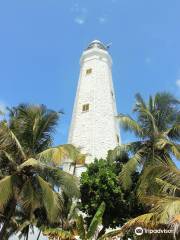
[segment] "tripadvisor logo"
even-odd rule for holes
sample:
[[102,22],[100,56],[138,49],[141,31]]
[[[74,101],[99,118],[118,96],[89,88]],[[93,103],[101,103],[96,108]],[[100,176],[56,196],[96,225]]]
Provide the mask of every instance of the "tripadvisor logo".
[[139,236],[143,234],[143,228],[142,227],[138,227],[135,229],[135,233],[138,237]]
[[136,227],[135,230],[135,234],[138,236],[142,235],[143,233],[150,234],[170,234],[174,233],[174,230],[170,229],[144,229],[141,227]]

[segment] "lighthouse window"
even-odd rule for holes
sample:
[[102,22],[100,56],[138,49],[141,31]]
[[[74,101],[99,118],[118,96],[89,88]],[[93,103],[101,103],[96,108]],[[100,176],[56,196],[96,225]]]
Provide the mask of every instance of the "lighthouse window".
[[119,136],[117,134],[117,141],[119,144]]
[[90,68],[86,70],[86,75],[88,75],[92,73],[92,68]]
[[89,104],[84,104],[82,107],[82,112],[88,112],[89,110]]

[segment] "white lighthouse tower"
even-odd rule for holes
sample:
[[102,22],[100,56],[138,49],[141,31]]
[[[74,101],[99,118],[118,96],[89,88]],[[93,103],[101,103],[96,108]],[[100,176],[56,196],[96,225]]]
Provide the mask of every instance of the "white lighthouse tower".
[[[91,42],[88,47],[82,54],[80,62],[80,75],[77,90],[69,136],[68,143],[72,144],[77,147],[81,148],[81,152],[87,154],[86,163],[88,164],[94,161],[95,158],[106,158],[108,150],[113,149],[120,143],[119,128],[115,116],[117,115],[115,94],[114,91],[112,79],[112,73],[111,69],[112,65],[112,60],[107,48],[104,44],[97,40]],[[76,171],[76,175],[80,175],[83,170],[81,165]]]

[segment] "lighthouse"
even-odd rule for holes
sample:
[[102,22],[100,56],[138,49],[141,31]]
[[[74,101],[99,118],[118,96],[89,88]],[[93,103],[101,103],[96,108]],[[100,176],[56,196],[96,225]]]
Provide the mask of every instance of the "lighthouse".
[[[108,47],[98,40],[94,40],[83,52],[80,61],[80,73],[74,106],[71,123],[69,134],[68,143],[73,145],[81,149],[81,152],[87,154],[86,160],[86,164],[92,163],[95,159],[106,158],[108,151],[115,148],[120,142],[120,134],[118,124],[116,118],[117,114],[115,93],[114,90],[112,78],[112,59],[108,51]],[[79,176],[84,169],[84,166],[78,166],[76,170],[76,175]]]

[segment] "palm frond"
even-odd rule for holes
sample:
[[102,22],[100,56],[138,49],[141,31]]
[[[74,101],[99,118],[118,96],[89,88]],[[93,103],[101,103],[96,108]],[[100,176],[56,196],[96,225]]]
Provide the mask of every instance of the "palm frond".
[[86,232],[84,220],[82,215],[80,215],[79,217],[78,215],[77,222],[77,230],[80,237],[80,239],[86,240],[87,239],[86,234]]
[[136,171],[138,164],[140,164],[142,160],[144,152],[141,150],[140,150],[125,164],[124,164],[120,173],[119,176],[120,183],[121,183],[124,189],[129,189],[131,187],[132,183],[132,177],[131,179],[132,174]]
[[72,159],[72,165],[73,163],[76,164],[81,164],[81,165],[85,164],[86,154],[82,154],[81,151],[81,149],[74,146],[75,145],[70,144],[67,144],[63,145],[66,150],[68,154],[68,157],[71,161]]
[[9,154],[8,152],[4,150],[0,150],[0,154],[3,159],[4,159],[2,156],[2,155],[5,156],[5,157],[9,162],[10,163],[16,168],[17,165],[14,158],[13,159],[13,154]]
[[13,191],[12,180],[12,176],[8,176],[4,177],[1,181],[0,179],[0,210],[3,210],[8,202],[13,196]]
[[27,160],[18,167],[18,168],[20,171],[25,168],[28,167],[39,167],[37,166],[41,167],[40,166],[39,162],[35,159],[33,158],[31,158]]
[[144,141],[134,141],[136,142],[131,142],[124,144],[122,144],[118,146],[113,150],[111,151],[111,155],[113,156],[111,156],[114,160],[117,157],[121,157],[121,155],[125,153],[129,153],[129,152],[133,154],[134,154],[138,151],[140,150],[145,146],[146,142]]
[[[71,197],[79,198],[80,194],[79,189],[79,180],[77,177],[70,174],[58,168],[47,166],[44,165],[42,168],[42,172],[46,173],[46,178],[47,176],[49,180],[48,181],[53,183],[58,187],[59,187],[61,191],[65,192],[65,193],[68,197],[73,198]],[[48,177],[47,175],[48,173]]]
[[10,110],[10,129],[15,132],[16,136],[20,139],[23,146],[28,154],[28,156],[33,156],[38,153],[41,152],[51,145],[52,141],[52,135],[54,132],[55,128],[57,125],[59,117],[59,113],[58,112],[47,109],[47,107],[43,105],[20,104],[20,105],[11,109]]
[[140,108],[141,110],[142,106],[144,108],[146,108],[146,104],[143,99],[141,95],[138,93],[135,95],[136,102],[135,106],[134,111],[136,111]]
[[180,214],[179,214],[175,216],[174,217],[169,223],[170,228],[173,230],[174,234],[174,239],[176,239],[176,234],[177,236],[180,232]]
[[29,211],[32,211],[36,209],[41,206],[40,200],[38,194],[35,190],[31,181],[29,180],[25,182],[21,190],[19,197],[19,201],[23,207],[25,209]]
[[39,176],[37,177],[40,187],[41,187],[42,195],[42,202],[46,210],[47,216],[50,222],[56,222],[57,220],[57,218],[61,208],[62,208],[62,203],[58,194],[53,191],[49,184],[45,181]]
[[153,165],[149,165],[149,166],[145,168],[141,176],[140,175],[138,190],[137,189],[137,194],[140,199],[144,196],[153,194],[157,194],[163,189],[160,189],[159,185],[158,185],[156,180],[157,178],[168,182],[169,183],[178,187],[179,187],[180,183],[180,172],[175,166],[156,161],[158,164]]
[[175,157],[178,159],[176,160],[180,160],[180,145],[178,144],[172,144],[174,145],[170,145],[170,149]]
[[160,150],[165,149],[169,150],[177,159],[180,159],[180,145],[170,141],[167,139],[163,137],[164,138],[159,138],[155,145],[157,148],[158,149]]
[[119,114],[117,117],[118,121],[119,119],[120,126],[122,126],[127,132],[127,130],[135,133],[137,136],[142,137],[143,135],[143,130],[139,124],[133,119],[129,116],[127,115]]
[[43,231],[43,235],[48,237],[50,239],[55,239],[53,240],[57,239],[58,240],[58,239],[69,240],[75,240],[74,235],[74,234],[69,231],[66,231],[62,229],[58,228],[44,228]]
[[180,213],[180,198],[178,197],[170,197],[172,196],[162,197],[153,196],[149,197],[149,196],[143,199],[147,202],[145,203],[154,204],[154,206],[151,211],[152,212],[154,217],[153,222],[153,224],[168,224],[170,220],[174,218],[174,216],[179,215]]
[[19,140],[15,134],[9,127],[7,123],[8,122],[1,122],[0,133],[0,148],[1,150],[5,150],[5,151],[9,148],[13,146],[16,146],[18,152],[20,152],[24,160],[26,157],[26,156],[24,152],[23,148]]
[[180,138],[180,121],[179,121],[174,124],[173,125],[169,130],[168,128],[167,135],[168,137],[173,140],[179,140]]
[[76,202],[74,201],[73,201],[70,207],[69,212],[67,218],[70,222],[72,219],[77,219],[78,215],[77,216],[78,212],[78,207]]
[[58,166],[62,164],[64,159],[69,157],[70,153],[67,150],[66,145],[61,145],[59,146],[50,148],[44,151],[39,154],[38,153],[38,158],[41,162],[48,163],[52,163],[56,166]]
[[161,192],[172,196],[176,196],[175,195],[178,190],[180,193],[180,187],[179,187],[176,185],[168,182],[159,178],[156,178],[155,180],[161,188],[160,191]]
[[44,151],[38,155],[38,159],[42,162],[47,163],[52,163],[56,166],[58,166],[62,165],[65,160],[68,159],[71,161],[71,165],[84,164],[85,164],[86,155],[85,154],[81,154],[80,149],[79,149],[74,146],[70,144],[66,144],[50,148]]
[[158,132],[158,128],[156,124],[156,121],[153,115],[149,110],[150,109],[144,108],[143,108],[139,111],[141,111],[141,118],[143,118],[147,120],[147,118],[149,122],[152,129],[153,133],[157,134]]
[[106,207],[104,202],[102,202],[93,218],[90,225],[88,229],[87,236],[88,239],[92,239],[94,236],[96,232],[99,225],[102,224],[102,218]]
[[42,231],[44,236],[46,236],[50,239],[55,239],[53,240],[57,239],[58,240],[58,239],[69,240],[75,240],[74,235],[72,232],[63,230],[64,229],[58,228],[43,228]]
[[108,231],[110,232],[106,233],[99,238],[97,239],[100,240],[110,240],[114,238],[112,237],[118,237],[122,236],[124,232],[123,233],[121,229],[115,229],[117,230]]

